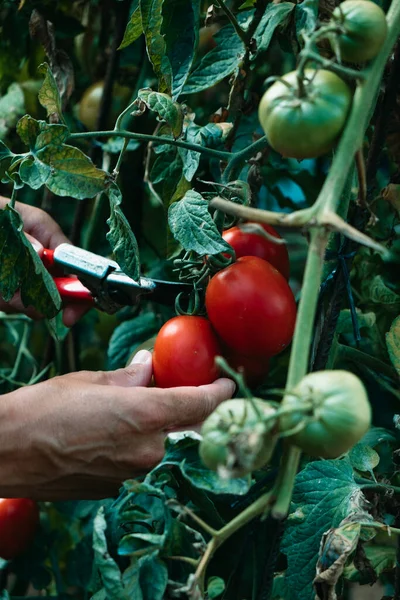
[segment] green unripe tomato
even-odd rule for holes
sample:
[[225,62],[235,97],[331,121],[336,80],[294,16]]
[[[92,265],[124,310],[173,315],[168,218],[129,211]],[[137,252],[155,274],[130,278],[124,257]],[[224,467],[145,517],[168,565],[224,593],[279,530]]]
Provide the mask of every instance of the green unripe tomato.
[[[366,391],[364,386],[360,379],[352,373],[342,370],[326,371],[307,374],[293,391],[298,397],[287,395],[283,401],[282,408],[293,407],[294,412],[280,419],[280,431],[288,431],[296,426],[304,418],[308,419],[307,426],[287,439],[311,456],[326,458],[336,458],[346,452],[356,444],[368,430],[371,424],[371,410]],[[296,407],[300,408],[306,402],[312,404],[312,409],[307,413],[296,412]]]
[[308,81],[304,82],[304,95],[301,96],[296,71],[288,73],[281,78],[291,86],[291,89],[279,79],[267,90],[260,101],[259,110],[259,120],[272,148],[284,156],[300,159],[314,158],[324,154],[331,150],[345,123],[351,105],[352,93],[348,85],[338,75],[326,70],[320,70],[316,73],[311,69],[305,69],[305,76]]
[[[99,81],[92,85],[84,92],[79,105],[79,119],[89,131],[96,131],[104,85],[104,81]],[[113,91],[113,96],[111,109],[108,116],[107,127],[109,128],[113,127],[118,116],[127,106],[130,98],[131,92],[130,88],[118,84],[114,84]]]
[[[248,399],[233,399],[224,402],[207,418],[202,427],[201,433],[203,437],[199,449],[200,458],[205,466],[228,477],[242,477],[266,465],[272,456],[278,436],[273,430],[276,425],[276,420],[272,419],[264,424]],[[275,409],[266,402],[255,398],[256,405],[263,418],[271,416],[275,413]]]
[[[343,27],[344,33],[338,36],[337,41],[339,45],[341,58],[346,61],[354,62],[358,63],[370,60],[378,54],[383,44],[387,34],[387,25],[386,16],[383,10],[371,0],[345,0],[333,12],[332,19]],[[330,45],[334,46],[332,40]]]

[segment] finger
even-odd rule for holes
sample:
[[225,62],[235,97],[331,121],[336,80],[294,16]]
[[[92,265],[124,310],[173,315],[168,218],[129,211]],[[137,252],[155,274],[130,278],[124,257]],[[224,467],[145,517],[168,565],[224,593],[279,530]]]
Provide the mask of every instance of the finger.
[[44,246],[35,238],[29,234],[27,233],[25,233],[25,235],[28,240],[32,245],[34,249],[39,255],[40,256],[42,255],[44,248]]
[[152,356],[150,352],[143,350],[136,355],[130,365],[124,368],[113,371],[99,371],[95,372],[89,371],[82,371],[70,374],[69,378],[79,379],[88,383],[100,385],[107,385],[121,387],[144,387],[149,385],[152,375]]
[[89,311],[92,306],[87,304],[71,304],[66,306],[63,312],[63,322],[66,327],[71,327],[85,314]]
[[187,387],[171,388],[162,390],[157,388],[152,390],[154,393],[147,410],[155,417],[152,424],[159,427],[163,431],[169,431],[184,427],[191,427],[203,422],[214,410],[220,403],[232,397],[235,390],[235,385],[233,380],[222,378],[211,384],[197,387]]

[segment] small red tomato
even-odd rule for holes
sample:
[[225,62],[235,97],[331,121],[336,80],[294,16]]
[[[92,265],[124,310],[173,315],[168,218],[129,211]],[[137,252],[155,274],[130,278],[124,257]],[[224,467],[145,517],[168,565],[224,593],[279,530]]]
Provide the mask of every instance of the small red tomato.
[[0,499],[0,557],[6,560],[10,560],[21,554],[26,550],[33,539],[35,532],[39,522],[39,510],[36,502],[29,499],[3,499]]
[[246,384],[252,387],[259,385],[264,381],[268,373],[270,360],[269,357],[251,357],[227,352],[226,359],[230,366],[237,371],[243,370],[244,379]]
[[[290,268],[288,251],[286,245],[282,244],[276,244],[260,233],[253,233],[247,232],[238,227],[232,227],[224,232],[222,237],[226,242],[232,246],[235,251],[237,259],[246,256],[256,256],[271,263],[288,281]],[[280,239],[282,238],[273,227],[267,224],[258,224],[270,235]],[[255,223],[248,223],[248,225],[258,225]]]
[[215,357],[221,354],[220,345],[210,323],[206,318],[197,316],[178,316],[166,322],[160,330],[155,341],[153,356],[153,366],[154,378],[157,386],[163,388],[186,386],[196,386],[208,384],[213,382],[219,377],[219,370],[215,363]]
[[210,322],[224,343],[231,349],[244,356],[272,356],[281,352],[290,342],[293,336],[296,314],[296,306],[293,294],[285,278],[269,263],[257,257],[241,257],[233,264],[215,274],[206,289],[206,307]]

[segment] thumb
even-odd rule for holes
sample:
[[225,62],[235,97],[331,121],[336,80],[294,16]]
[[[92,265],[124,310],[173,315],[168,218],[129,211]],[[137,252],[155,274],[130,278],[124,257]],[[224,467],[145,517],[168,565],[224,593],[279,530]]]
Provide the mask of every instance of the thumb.
[[152,377],[152,354],[146,350],[142,350],[136,354],[131,362],[127,367],[112,371],[97,371],[99,372],[84,371],[73,373],[67,376],[72,378],[81,380],[90,383],[100,385],[108,385],[122,387],[144,387],[149,385]]

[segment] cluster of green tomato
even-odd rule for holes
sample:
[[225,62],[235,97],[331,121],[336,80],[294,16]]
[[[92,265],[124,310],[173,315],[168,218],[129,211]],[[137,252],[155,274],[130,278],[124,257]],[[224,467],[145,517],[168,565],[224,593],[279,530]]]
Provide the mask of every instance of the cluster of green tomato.
[[[315,158],[331,150],[344,126],[352,102],[352,90],[346,82],[333,72],[323,69],[319,70],[311,69],[304,70],[304,79],[299,80],[299,75],[297,71],[290,72],[277,80],[266,92],[262,98],[259,107],[259,120],[272,148],[284,156],[298,159]],[[381,8],[370,0],[345,0],[333,12],[332,21],[337,27],[336,32],[330,34],[329,39],[332,47],[342,60],[354,63],[362,63],[376,57],[387,35],[386,15]]]

